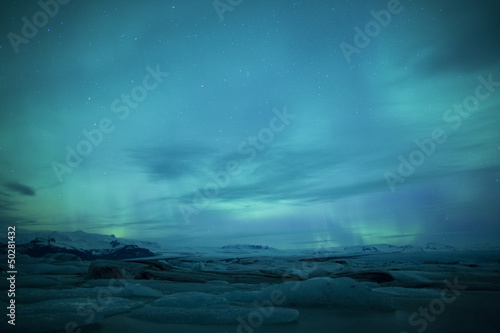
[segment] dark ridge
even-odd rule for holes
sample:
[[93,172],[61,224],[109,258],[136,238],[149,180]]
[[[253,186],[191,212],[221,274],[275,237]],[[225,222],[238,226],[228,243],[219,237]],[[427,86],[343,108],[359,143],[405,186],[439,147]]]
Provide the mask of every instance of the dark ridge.
[[242,244],[235,244],[233,245],[228,245],[222,246],[222,249],[241,249],[260,250],[275,250],[277,249],[268,246],[262,245]]
[[46,243],[36,239],[26,244],[17,245],[16,248],[18,252],[24,254],[37,258],[43,257],[47,254],[60,253],[66,253],[73,254],[79,257],[83,260],[110,259],[117,260],[155,256],[155,254],[149,250],[135,245],[126,245],[122,247],[109,250],[95,251],[97,250],[89,250],[69,249],[56,246],[50,244],[43,244]]

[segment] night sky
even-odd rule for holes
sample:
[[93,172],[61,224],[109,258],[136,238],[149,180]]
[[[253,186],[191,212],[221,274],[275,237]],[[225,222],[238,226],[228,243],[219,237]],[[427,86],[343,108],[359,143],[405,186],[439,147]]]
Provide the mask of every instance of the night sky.
[[455,245],[500,241],[500,1],[424,1],[260,1],[241,0],[200,1],[90,1],[44,0],[3,2],[1,6],[0,65],[0,217],[3,230],[9,225],[35,230],[84,231],[130,238],[153,239],[174,246],[217,246],[236,243],[264,244],[280,248],[307,248],[380,243],[403,244],[445,243]]

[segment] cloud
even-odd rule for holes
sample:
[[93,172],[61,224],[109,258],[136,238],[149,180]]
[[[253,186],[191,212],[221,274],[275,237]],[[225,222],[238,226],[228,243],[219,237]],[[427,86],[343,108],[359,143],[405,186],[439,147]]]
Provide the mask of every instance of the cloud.
[[10,190],[19,194],[27,196],[35,196],[35,191],[33,188],[23,184],[16,182],[9,182],[5,184],[5,187]]
[[14,211],[18,210],[14,207],[14,203],[12,201],[1,198],[0,199],[0,211]]
[[[232,177],[228,186],[221,189],[218,195],[211,200],[222,202],[240,201],[245,202],[265,202],[269,204],[280,202],[287,202],[302,205],[327,202],[362,193],[381,192],[388,191],[387,184],[384,178],[377,173],[371,175],[378,177],[372,178],[366,175],[358,176],[357,161],[362,158],[362,164],[374,163],[378,165],[383,164],[380,160],[371,161],[381,157],[368,155],[364,157],[352,156],[343,153],[335,154],[326,154],[320,150],[299,150],[275,148],[266,151],[261,152],[262,156],[257,156],[254,161],[249,162],[240,160],[241,173]],[[190,192],[178,199],[182,202],[189,203],[193,201],[193,192]],[[198,189],[202,194],[206,184],[213,179],[207,178],[199,184]],[[233,159],[238,160],[229,154],[227,160]],[[215,165],[226,165],[218,160]],[[222,167],[211,171],[216,172],[224,169]]]
[[197,174],[202,174],[202,170],[209,162],[213,157],[214,149],[198,146],[185,146],[167,147],[141,147],[133,149],[129,156],[145,167],[147,171],[154,180],[168,180],[180,178],[184,176],[193,176]]

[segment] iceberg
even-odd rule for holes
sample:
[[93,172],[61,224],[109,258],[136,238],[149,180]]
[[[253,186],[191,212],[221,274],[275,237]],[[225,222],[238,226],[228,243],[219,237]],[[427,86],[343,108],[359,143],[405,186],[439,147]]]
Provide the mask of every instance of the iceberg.
[[261,324],[273,324],[288,323],[297,321],[299,314],[299,310],[284,308],[276,308],[269,314],[270,310],[266,308],[252,308],[236,306],[225,306],[216,308],[196,307],[185,308],[169,307],[163,307],[148,305],[131,313],[130,317],[136,319],[155,322],[167,323],[190,324],[238,324],[243,318],[247,318],[253,314],[263,313],[268,314]]
[[317,277],[302,281],[289,281],[278,285],[270,286],[261,291],[258,297],[260,301],[279,299],[281,300],[279,305],[287,306],[310,307],[323,307],[340,306],[344,307],[381,310],[393,310],[394,308],[390,298],[380,293],[374,293],[370,287],[353,279],[345,277],[337,278],[321,277]]

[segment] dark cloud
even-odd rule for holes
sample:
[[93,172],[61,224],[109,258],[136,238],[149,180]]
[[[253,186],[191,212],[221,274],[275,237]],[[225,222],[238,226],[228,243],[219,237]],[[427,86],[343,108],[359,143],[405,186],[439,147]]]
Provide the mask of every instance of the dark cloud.
[[33,188],[23,184],[16,182],[9,182],[5,184],[6,188],[14,192],[27,196],[35,196],[35,191]]
[[163,147],[137,148],[132,151],[130,155],[132,158],[144,166],[153,179],[174,179],[182,177],[185,175],[191,175],[199,173],[202,166],[207,164],[211,153],[213,153],[212,149],[204,147],[194,146],[180,146],[176,147]]

